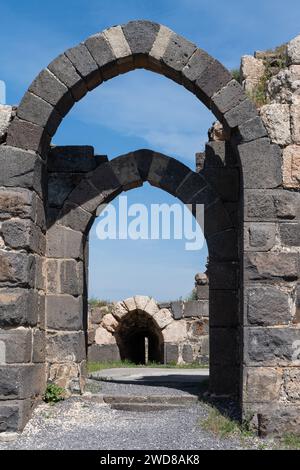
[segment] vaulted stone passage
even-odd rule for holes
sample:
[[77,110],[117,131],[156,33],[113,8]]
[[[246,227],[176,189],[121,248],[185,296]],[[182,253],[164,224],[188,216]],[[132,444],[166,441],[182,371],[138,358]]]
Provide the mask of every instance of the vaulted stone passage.
[[[294,315],[299,268],[298,251],[287,251],[285,243],[297,238],[283,226],[287,219],[298,219],[294,192],[283,189],[281,148],[271,142],[254,105],[247,97],[242,88],[222,65],[204,51],[164,26],[147,21],[134,21],[98,33],[54,59],[34,80],[23,98],[0,144],[0,206],[1,210],[0,283],[0,334],[2,362],[0,366],[0,431],[23,429],[33,406],[44,391],[47,378],[56,380],[58,371],[64,369],[68,377],[83,386],[86,355],[86,255],[88,230],[100,202],[112,200],[119,193],[147,181],[173,194],[185,203],[205,203],[205,229],[209,251],[210,307],[210,390],[217,395],[238,395],[242,413],[253,416],[254,424],[264,430],[277,428],[299,431],[299,403],[292,397],[285,398],[285,388],[299,368],[298,350],[299,322]],[[107,162],[92,159],[88,163],[92,168],[81,171],[76,184],[71,183],[61,206],[49,205],[48,191],[53,166],[61,164],[54,160],[50,142],[61,121],[74,104],[102,82],[120,74],[140,67],[165,75],[196,95],[214,114],[226,128],[227,142],[208,146],[203,170],[198,174],[171,159],[148,152],[139,152]],[[273,226],[279,243],[271,247],[265,242]],[[71,159],[64,159],[66,172],[75,172]],[[280,298],[280,306],[267,300]],[[238,186],[231,184],[232,178],[239,181]]]

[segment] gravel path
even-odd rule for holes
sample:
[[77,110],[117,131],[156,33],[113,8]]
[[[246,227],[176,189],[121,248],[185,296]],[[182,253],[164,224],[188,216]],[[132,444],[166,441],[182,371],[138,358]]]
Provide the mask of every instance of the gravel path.
[[[35,411],[33,417],[27,425],[23,433],[16,441],[7,443],[0,442],[0,449],[63,449],[130,450],[134,449],[149,450],[172,450],[176,449],[185,450],[216,449],[241,449],[244,445],[236,438],[220,439],[201,429],[199,422],[207,416],[208,406],[200,403],[183,409],[139,413],[113,410],[107,405],[96,403],[87,402],[80,398],[72,398],[53,406],[42,404]],[[253,441],[252,446],[256,445]]]

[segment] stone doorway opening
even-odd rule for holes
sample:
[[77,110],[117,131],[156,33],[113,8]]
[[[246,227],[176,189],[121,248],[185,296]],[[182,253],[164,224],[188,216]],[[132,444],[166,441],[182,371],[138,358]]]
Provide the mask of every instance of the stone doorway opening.
[[146,364],[150,362],[160,363],[164,363],[164,343],[162,334],[151,316],[145,312],[140,312],[136,311],[128,313],[122,320],[116,333],[116,340],[119,348],[121,360],[128,360],[136,364]]

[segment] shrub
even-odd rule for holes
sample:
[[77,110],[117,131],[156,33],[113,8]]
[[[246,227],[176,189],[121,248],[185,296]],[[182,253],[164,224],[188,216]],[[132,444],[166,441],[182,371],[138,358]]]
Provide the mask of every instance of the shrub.
[[54,404],[65,399],[65,390],[57,385],[53,383],[48,383],[44,394],[43,399],[46,403]]

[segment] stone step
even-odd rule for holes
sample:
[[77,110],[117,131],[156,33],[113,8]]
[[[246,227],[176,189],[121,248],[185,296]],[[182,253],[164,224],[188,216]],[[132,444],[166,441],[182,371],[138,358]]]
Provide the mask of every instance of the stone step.
[[103,395],[103,399],[105,403],[111,404],[120,403],[135,403],[140,404],[144,403],[153,404],[184,404],[184,405],[198,402],[198,396],[194,395],[149,395],[145,396],[137,395]]
[[155,403],[129,403],[123,402],[125,403],[113,403],[108,405],[113,409],[123,411],[147,412],[156,411],[160,411],[174,409],[184,408],[188,405],[180,404],[171,404],[161,403],[163,404]]

